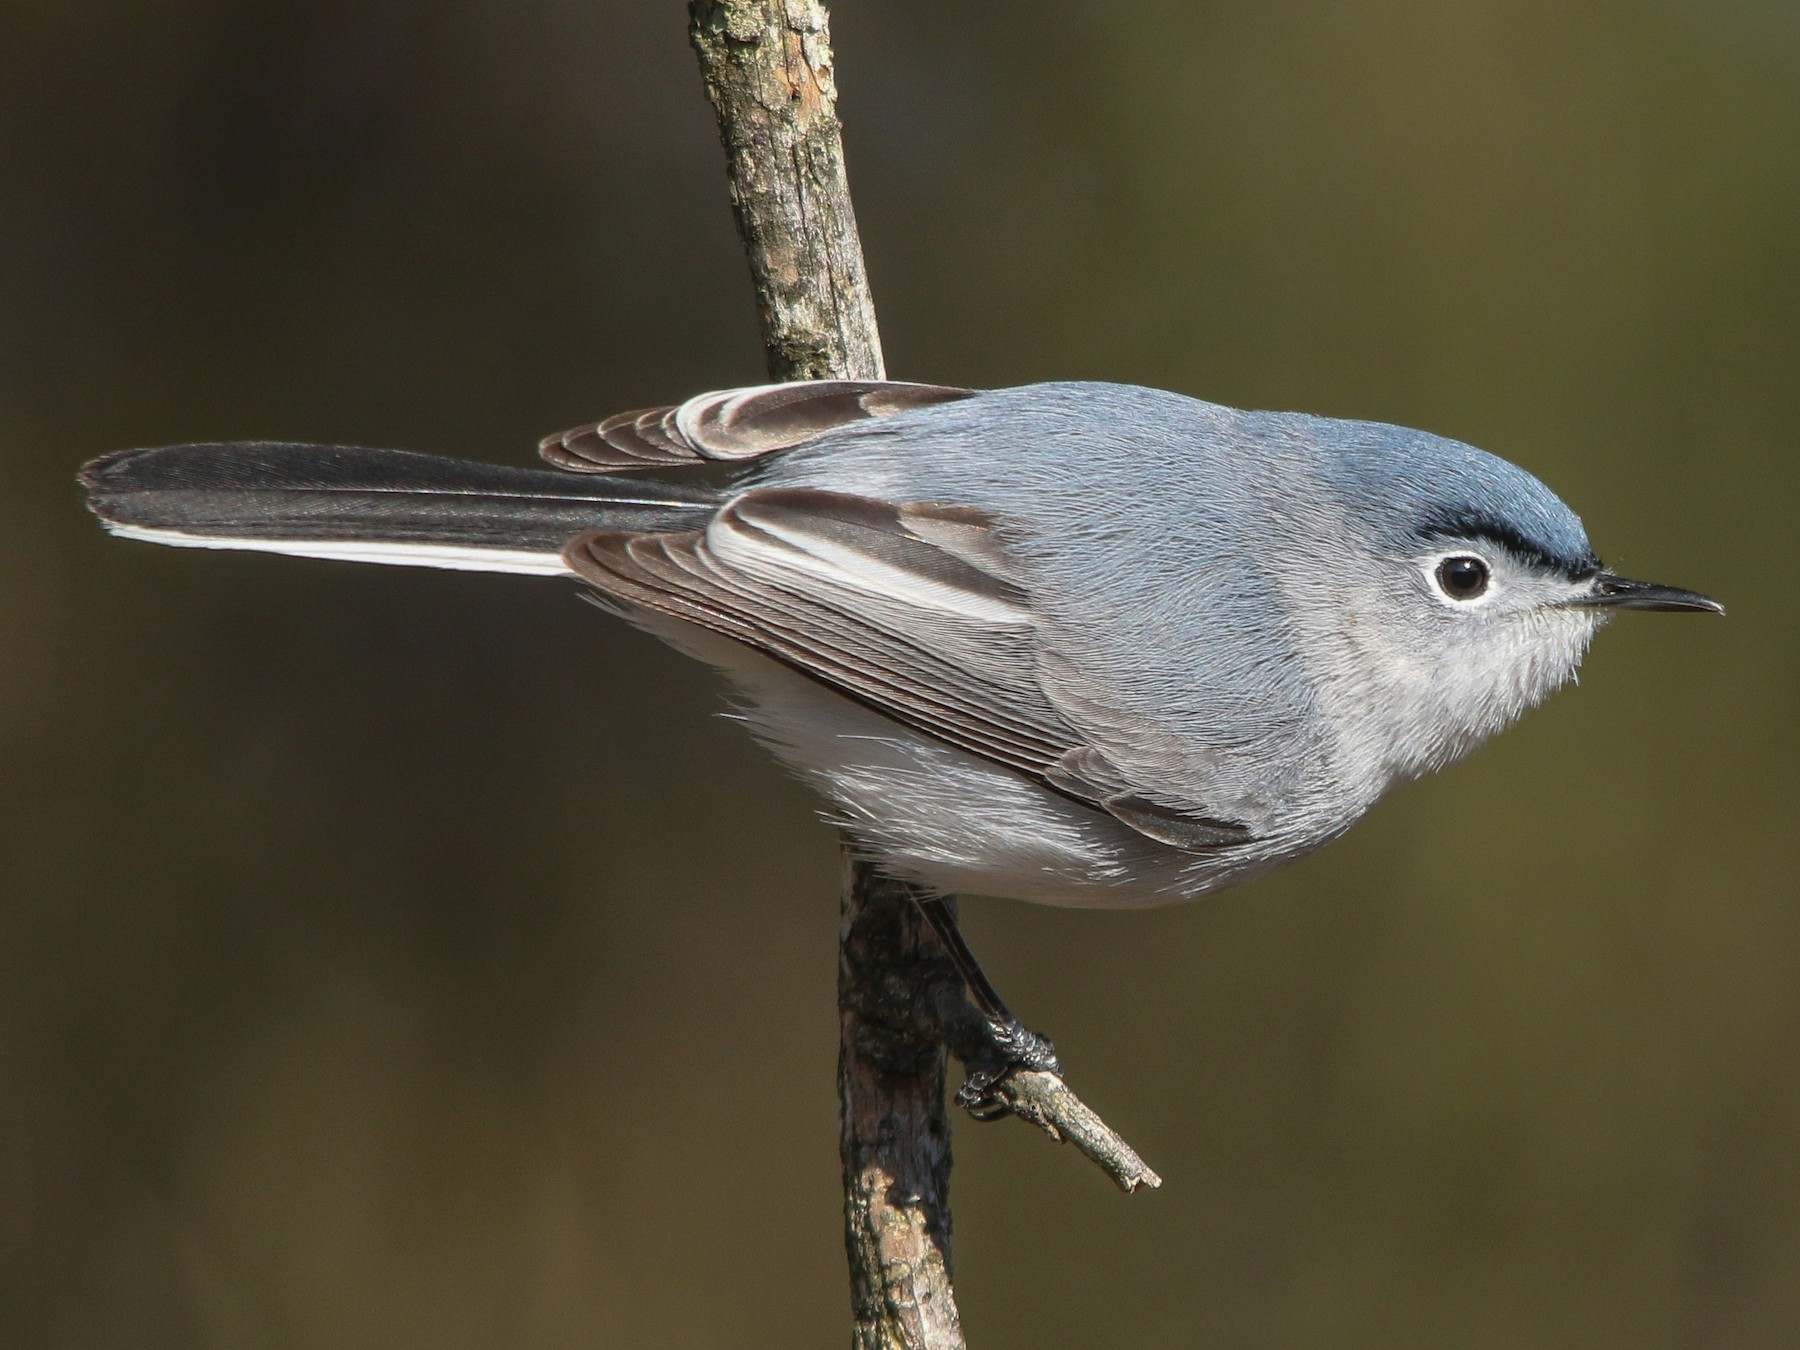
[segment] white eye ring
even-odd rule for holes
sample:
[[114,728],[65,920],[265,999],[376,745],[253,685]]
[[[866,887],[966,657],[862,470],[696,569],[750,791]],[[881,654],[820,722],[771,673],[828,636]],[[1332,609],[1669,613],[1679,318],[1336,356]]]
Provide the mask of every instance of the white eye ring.
[[1491,593],[1493,572],[1486,560],[1472,553],[1458,552],[1443,555],[1431,564],[1429,574],[1432,584],[1443,598],[1460,606],[1479,602]]

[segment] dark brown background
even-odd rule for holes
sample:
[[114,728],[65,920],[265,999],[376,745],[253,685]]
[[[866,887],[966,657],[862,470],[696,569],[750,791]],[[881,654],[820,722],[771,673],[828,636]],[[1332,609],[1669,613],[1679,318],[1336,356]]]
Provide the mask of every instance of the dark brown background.
[[[539,433],[622,408],[760,377],[760,356],[712,128],[673,2],[8,0],[0,12],[0,1313],[8,1343],[36,1347],[782,1347],[841,1343],[845,1321],[833,1118],[835,851],[810,802],[723,719],[709,677],[546,582],[179,553],[106,540],[80,510],[73,469],[107,448],[210,437],[342,439],[527,463]],[[983,386],[1059,376],[1130,379],[1237,404],[1389,419],[1472,440],[1533,468],[1578,507],[1609,562],[1725,598],[1729,621],[1628,616],[1602,637],[1580,684],[1459,769],[1399,793],[1340,845],[1272,880],[1178,911],[1104,916],[971,902],[967,927],[1019,1010],[1056,1036],[1080,1087],[1169,1180],[1163,1193],[1130,1198],[1020,1126],[958,1127],[957,1267],[975,1346],[1764,1347],[1800,1342],[1800,920],[1795,911],[1794,430],[1800,422],[1800,17],[1774,0],[960,5],[842,0],[836,18],[850,163],[893,371]]]

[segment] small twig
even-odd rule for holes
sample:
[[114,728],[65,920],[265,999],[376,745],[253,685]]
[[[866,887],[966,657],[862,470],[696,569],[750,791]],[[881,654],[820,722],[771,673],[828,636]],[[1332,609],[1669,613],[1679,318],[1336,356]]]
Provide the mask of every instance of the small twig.
[[1067,1087],[1052,1042],[1021,1025],[992,984],[960,932],[953,899],[932,897],[919,899],[919,907],[959,979],[934,991],[933,1004],[944,1038],[972,1074],[955,1098],[977,1120],[987,1122],[1013,1114],[1039,1127],[1058,1142],[1072,1142],[1128,1193],[1140,1185],[1158,1189],[1162,1182],[1129,1145]]
[[[1037,1126],[1056,1141],[1069,1143],[1108,1174],[1121,1190],[1130,1193],[1141,1185],[1154,1190],[1163,1184],[1159,1175],[1145,1165],[1134,1149],[1075,1094],[1057,1073],[1017,1068],[987,1088],[987,1097],[1002,1102],[1004,1111]],[[992,1118],[983,1111],[980,1119]]]
[[1163,1182],[1128,1143],[1070,1089],[1053,1054],[1047,1066],[1031,1068],[1009,1062],[1020,1036],[1040,1040],[1015,1022],[1003,1027],[965,997],[965,979],[948,960],[920,976],[936,979],[931,1005],[938,1033],[972,1076],[955,1098],[977,1121],[992,1122],[1013,1115],[1037,1127],[1057,1142],[1071,1143],[1128,1194],[1140,1186],[1158,1189]]

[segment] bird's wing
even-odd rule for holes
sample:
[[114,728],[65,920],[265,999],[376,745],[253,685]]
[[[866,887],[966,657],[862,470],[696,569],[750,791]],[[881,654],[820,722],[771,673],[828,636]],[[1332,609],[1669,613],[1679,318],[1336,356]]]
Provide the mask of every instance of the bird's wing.
[[572,571],[611,596],[712,629],[752,646],[913,729],[1025,775],[1065,795],[1102,809],[1149,838],[1186,850],[1212,849],[1248,841],[1247,827],[1147,797],[1055,707],[1040,683],[1037,622],[1019,574],[986,512],[935,503],[896,503],[810,488],[752,490],[731,501],[703,531],[647,534],[596,530],[574,540],[563,554]]
[[804,443],[845,424],[974,396],[974,390],[904,382],[823,380],[758,386],[703,394],[676,405],[627,412],[546,437],[540,443],[541,456],[555,467],[578,472],[603,472],[749,459]]

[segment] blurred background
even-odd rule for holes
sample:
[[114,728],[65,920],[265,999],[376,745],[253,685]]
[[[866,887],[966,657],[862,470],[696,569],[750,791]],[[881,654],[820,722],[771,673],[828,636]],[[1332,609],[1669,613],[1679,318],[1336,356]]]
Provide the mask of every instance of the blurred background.
[[[635,0],[5,0],[0,25],[0,1324],[25,1347],[781,1347],[842,1343],[846,1319],[834,1120],[836,851],[811,802],[723,718],[711,677],[546,582],[160,550],[106,539],[81,510],[74,469],[118,446],[243,437],[357,441],[529,464],[540,433],[762,374],[715,136],[675,4]],[[1534,470],[1579,509],[1609,563],[1725,599],[1729,620],[1626,615],[1600,638],[1580,683],[1460,767],[1398,793],[1339,845],[1273,879],[1171,912],[1093,915],[971,900],[968,932],[1023,1018],[1054,1035],[1078,1087],[1168,1179],[1162,1193],[1122,1198],[1093,1169],[1019,1125],[956,1125],[956,1265],[973,1346],[1758,1347],[1800,1344],[1800,947],[1792,537],[1800,399],[1800,11],[1777,0],[1273,0],[1262,5],[840,1],[834,14],[848,155],[892,372],[978,386],[1077,376],[1156,384],[1226,403],[1398,421],[1481,444]]]

